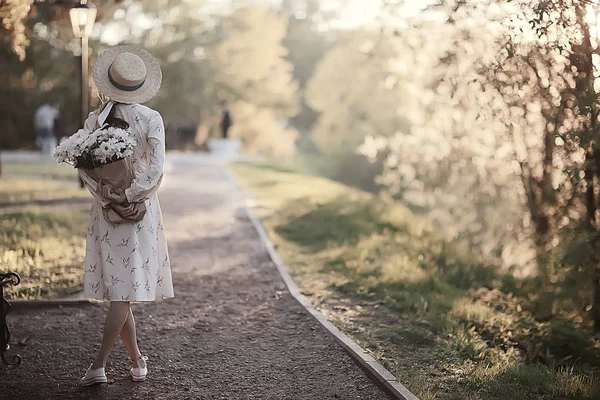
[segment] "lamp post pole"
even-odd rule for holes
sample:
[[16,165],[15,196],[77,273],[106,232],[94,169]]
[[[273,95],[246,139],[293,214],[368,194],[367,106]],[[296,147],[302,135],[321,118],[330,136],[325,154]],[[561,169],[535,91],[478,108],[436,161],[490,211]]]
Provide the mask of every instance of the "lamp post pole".
[[[84,32],[81,38],[81,104],[80,127],[83,128],[89,111],[89,70],[88,61],[89,57],[88,42],[88,37]],[[86,187],[83,181],[79,176],[79,184],[80,188]]]
[[[74,36],[81,38],[81,115],[80,127],[83,127],[89,111],[89,72],[88,61],[89,57],[88,38],[92,33],[97,10],[93,3],[87,0],[80,0],[82,1],[70,10],[70,17]],[[80,188],[84,187],[83,181],[79,178]]]
[[82,96],[81,102],[82,106],[81,115],[81,127],[83,127],[89,111],[89,74],[88,59],[89,55],[88,46],[88,39],[87,34],[81,37],[82,43],[82,60],[81,64],[82,72],[82,88],[81,92]]

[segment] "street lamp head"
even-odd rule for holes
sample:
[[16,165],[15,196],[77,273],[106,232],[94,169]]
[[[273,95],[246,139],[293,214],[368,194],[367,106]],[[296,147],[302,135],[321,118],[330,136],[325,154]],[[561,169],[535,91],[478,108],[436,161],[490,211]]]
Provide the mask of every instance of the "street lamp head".
[[81,38],[90,36],[92,32],[96,16],[97,10],[94,4],[89,1],[81,0],[82,1],[70,10],[70,18],[74,35],[76,37]]

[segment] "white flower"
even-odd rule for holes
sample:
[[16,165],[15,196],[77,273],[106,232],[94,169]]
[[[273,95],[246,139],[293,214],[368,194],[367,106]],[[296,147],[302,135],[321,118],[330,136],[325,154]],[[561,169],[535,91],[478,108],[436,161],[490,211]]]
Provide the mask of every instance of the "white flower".
[[66,162],[75,165],[81,159],[90,160],[96,165],[102,165],[112,161],[122,159],[133,154],[133,150],[137,143],[131,132],[118,128],[108,127],[110,128],[98,129],[92,132],[83,130],[78,131],[58,146],[54,154],[55,159],[60,163]]
[[62,149],[59,145],[59,147],[55,148],[53,156],[57,161],[59,163],[63,163],[66,161],[67,157],[67,153],[63,147]]

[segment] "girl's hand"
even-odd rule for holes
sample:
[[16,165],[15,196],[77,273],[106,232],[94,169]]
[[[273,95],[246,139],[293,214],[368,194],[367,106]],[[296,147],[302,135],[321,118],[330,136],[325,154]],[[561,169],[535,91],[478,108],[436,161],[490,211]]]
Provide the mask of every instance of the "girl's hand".
[[111,206],[115,212],[116,212],[124,218],[130,220],[135,220],[137,219],[139,215],[139,211],[133,206],[136,204],[131,203],[126,205],[122,205],[112,204]]
[[99,185],[99,189],[101,196],[108,200],[114,204],[121,204],[126,202],[126,198],[125,193],[123,189],[117,189],[115,190],[104,184],[100,180]]

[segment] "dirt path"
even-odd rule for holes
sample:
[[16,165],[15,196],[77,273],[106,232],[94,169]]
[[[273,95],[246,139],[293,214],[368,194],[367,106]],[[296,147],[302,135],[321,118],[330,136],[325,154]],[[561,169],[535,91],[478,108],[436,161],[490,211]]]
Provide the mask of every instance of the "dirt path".
[[[9,321],[13,333],[12,344],[24,359],[20,368],[0,373],[0,399],[265,399],[371,399],[388,399],[365,375],[355,363],[304,310],[289,294],[262,246],[256,233],[242,211],[242,196],[228,180],[220,167],[205,157],[173,156],[160,196],[165,218],[176,286],[176,298],[152,304],[136,305],[134,310],[139,327],[140,347],[149,357],[150,376],[147,382],[134,384],[127,377],[128,362],[123,343],[118,343],[108,364],[109,384],[86,389],[78,387],[78,379],[89,364],[98,345],[105,306],[64,307],[10,312]],[[28,338],[25,346],[19,346],[18,341]]]

